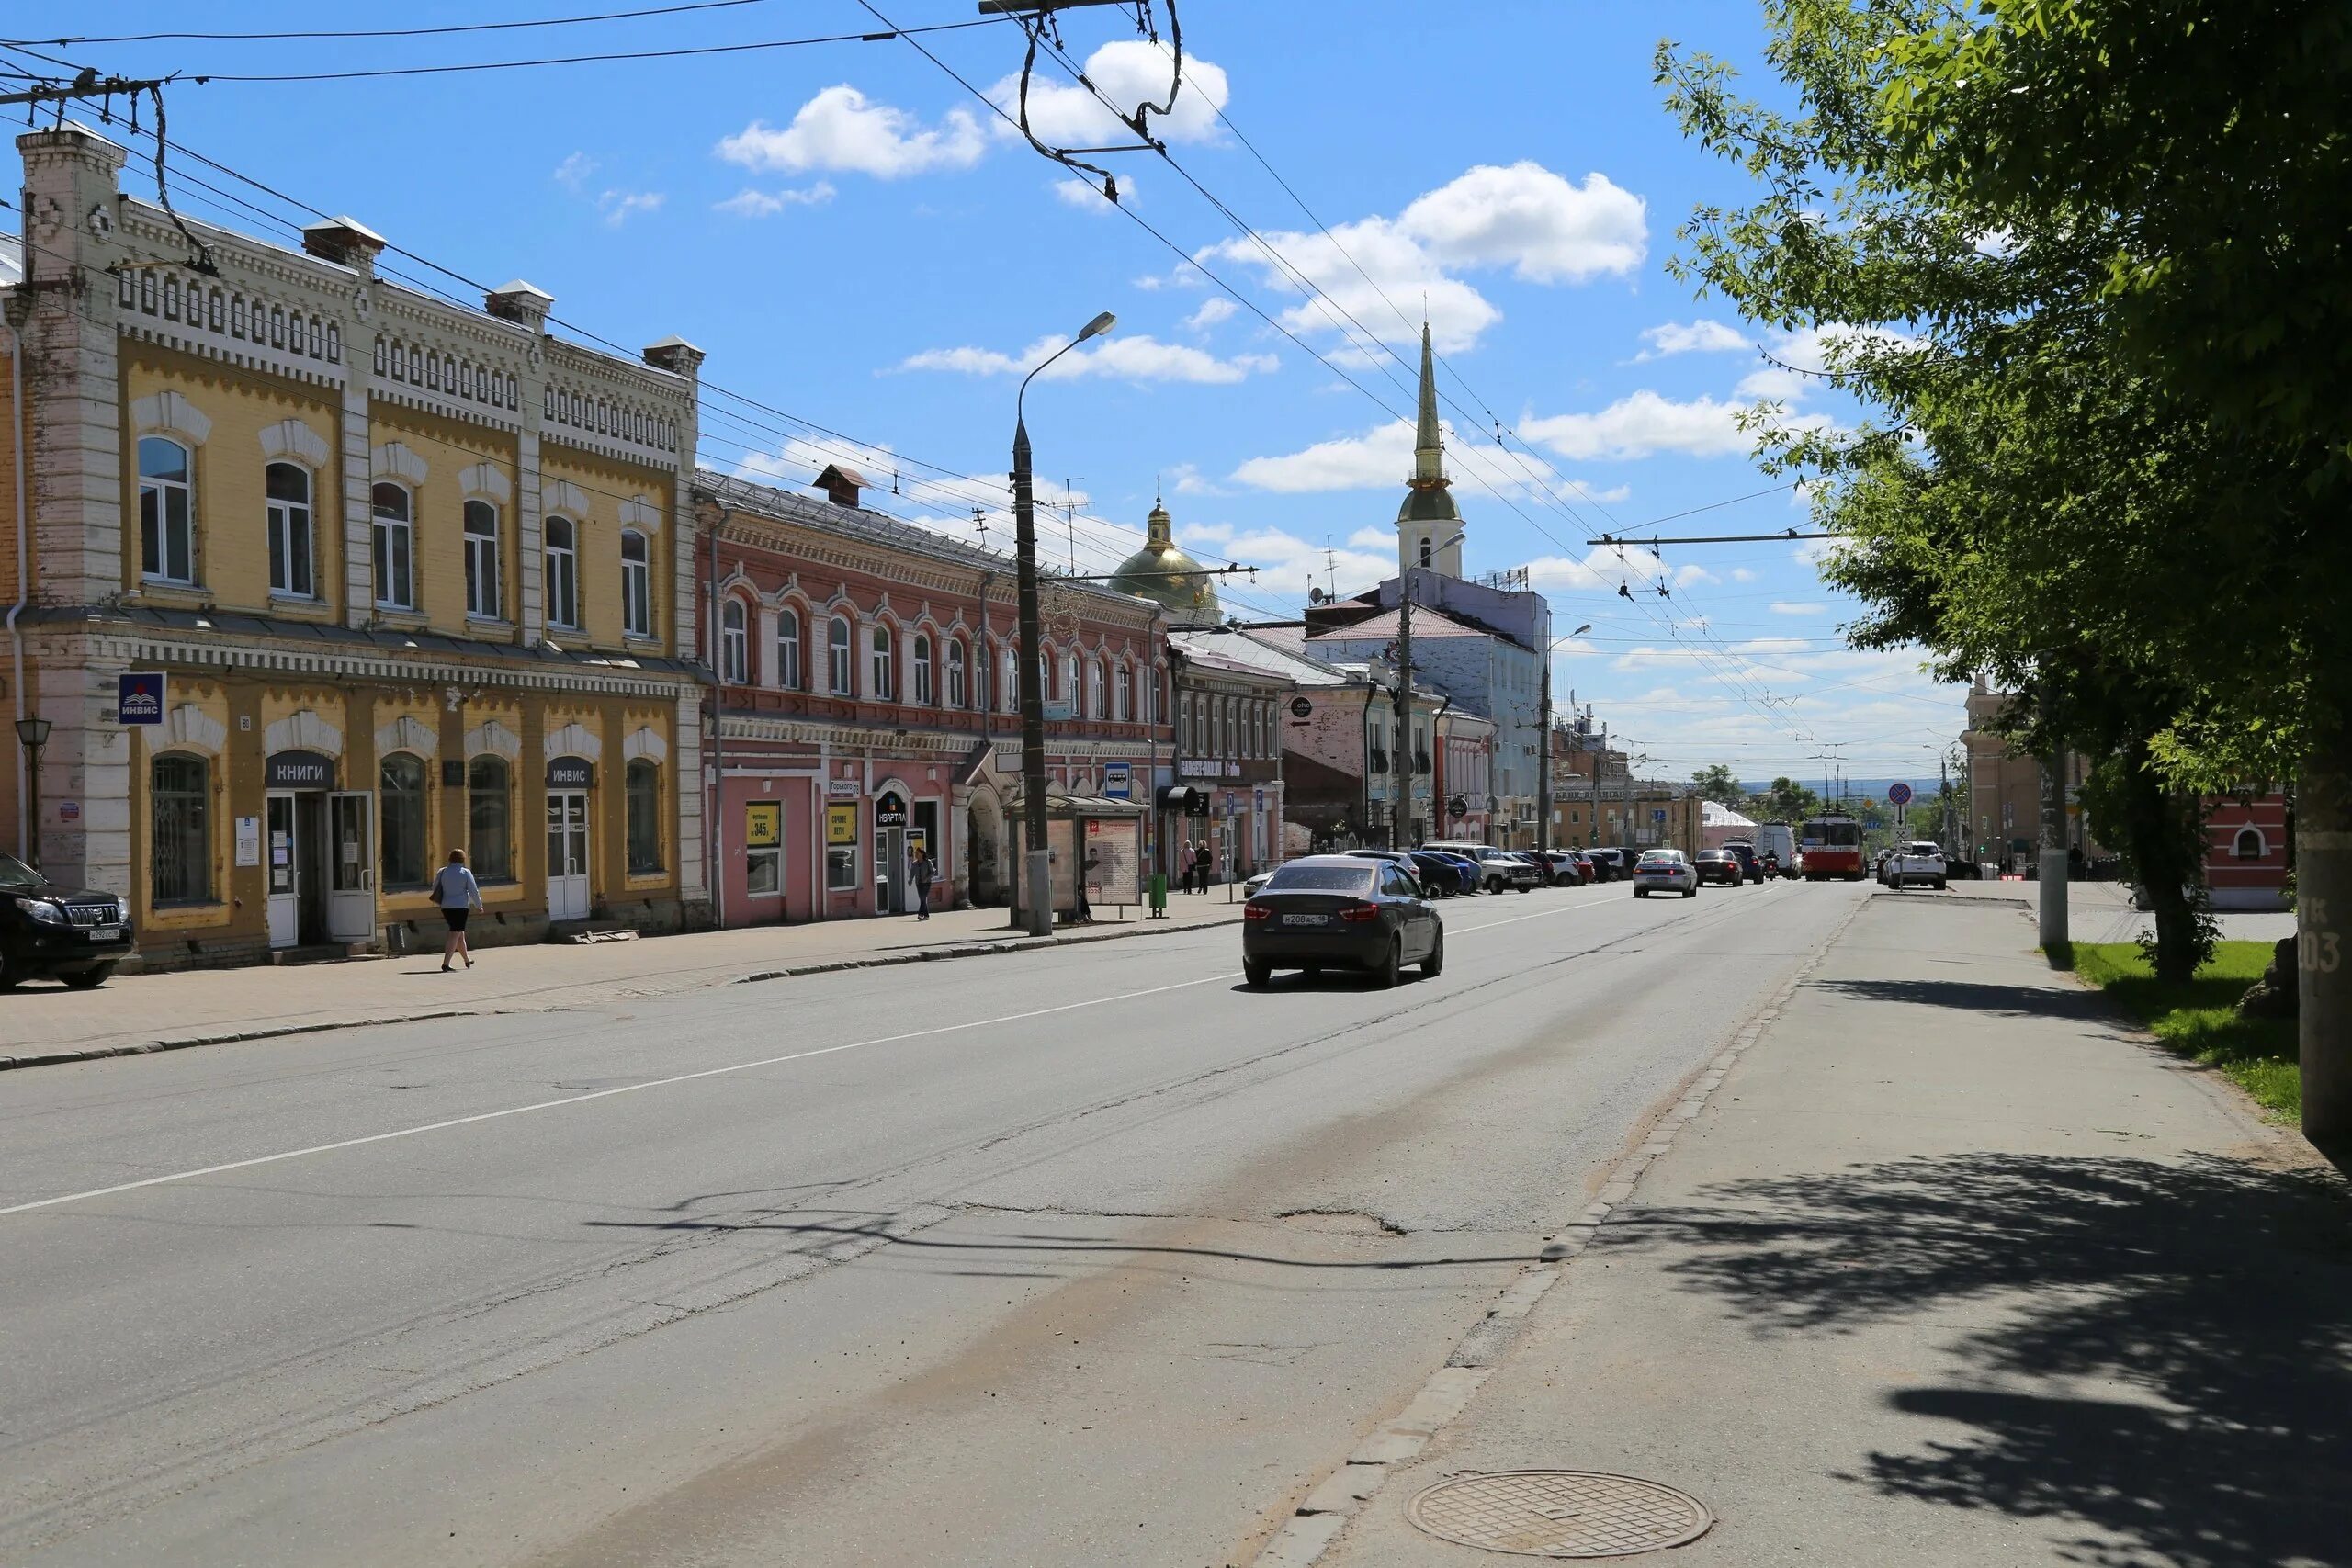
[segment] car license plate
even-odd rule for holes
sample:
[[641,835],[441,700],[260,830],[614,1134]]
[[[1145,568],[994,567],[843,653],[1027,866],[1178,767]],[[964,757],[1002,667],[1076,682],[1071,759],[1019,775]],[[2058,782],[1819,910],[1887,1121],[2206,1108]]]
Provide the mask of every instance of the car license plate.
[[93,941],[110,941],[119,940],[122,933],[122,929],[119,924],[91,928],[88,931],[88,938]]
[[1331,917],[1325,914],[1289,913],[1282,916],[1282,923],[1286,926],[1304,927],[1319,927],[1329,925]]

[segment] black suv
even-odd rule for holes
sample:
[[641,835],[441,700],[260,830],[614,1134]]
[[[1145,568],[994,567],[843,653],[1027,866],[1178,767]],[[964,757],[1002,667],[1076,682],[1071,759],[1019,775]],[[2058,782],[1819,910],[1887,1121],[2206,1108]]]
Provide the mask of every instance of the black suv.
[[53,977],[74,988],[94,988],[109,977],[134,945],[126,903],[112,894],[58,886],[15,857],[0,852],[0,990],[36,976]]
[[1744,880],[1748,883],[1759,885],[1767,879],[1760,858],[1750,841],[1735,840],[1721,846],[1724,852],[1739,862],[1742,867]]

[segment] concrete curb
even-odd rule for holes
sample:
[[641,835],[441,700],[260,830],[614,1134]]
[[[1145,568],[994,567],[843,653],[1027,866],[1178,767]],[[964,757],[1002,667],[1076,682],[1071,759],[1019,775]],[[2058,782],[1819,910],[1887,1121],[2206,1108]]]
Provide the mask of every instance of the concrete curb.
[[1252,1568],[1306,1568],[1317,1561],[1399,1467],[1410,1461],[1465,1409],[1480,1385],[1501,1362],[1534,1308],[1618,1208],[1631,1198],[1644,1171],[1671,1147],[1678,1133],[1698,1116],[1731,1068],[1765,1033],[1797,989],[1815,971],[1870,900],[1860,898],[1778,991],[1735,1031],[1727,1045],[1686,1079],[1674,1103],[1657,1114],[1645,1141],[1612,1164],[1599,1195],[1574,1222],[1544,1239],[1541,1262],[1525,1267],[1482,1319],[1458,1341],[1445,1366],[1431,1374],[1401,1412],[1365,1437],[1345,1462],[1314,1487],[1256,1557]]
[[[280,1038],[346,1029],[461,1018],[568,1010],[564,1005],[520,1006],[487,1000],[479,1006],[455,1006],[347,1019],[222,1031],[183,1037],[83,1047],[65,1051],[0,1054],[0,1071]],[[959,958],[1046,952],[1064,946],[1216,929],[1238,923],[1240,905],[1235,904],[1236,919],[1164,924],[1137,922],[1134,928],[1014,941],[978,942],[763,971],[717,981],[698,989]]]

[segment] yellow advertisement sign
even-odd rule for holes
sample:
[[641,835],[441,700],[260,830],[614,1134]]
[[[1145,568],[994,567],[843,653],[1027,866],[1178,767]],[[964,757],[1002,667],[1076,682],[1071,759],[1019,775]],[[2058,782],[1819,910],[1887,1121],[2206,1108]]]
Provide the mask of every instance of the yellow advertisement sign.
[[752,849],[779,847],[781,843],[781,804],[773,802],[761,802],[746,805],[744,847]]
[[826,808],[826,841],[829,846],[855,845],[858,838],[858,807],[853,805],[829,805]]

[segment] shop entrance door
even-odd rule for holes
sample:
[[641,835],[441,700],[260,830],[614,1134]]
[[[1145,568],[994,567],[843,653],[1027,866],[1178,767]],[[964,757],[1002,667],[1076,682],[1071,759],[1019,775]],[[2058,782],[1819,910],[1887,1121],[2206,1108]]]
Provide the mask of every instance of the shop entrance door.
[[362,793],[335,793],[326,797],[328,854],[326,913],[327,936],[334,942],[366,942],[374,937],[376,851],[371,796]]
[[268,934],[272,948],[288,948],[325,940],[325,892],[322,796],[316,793],[270,792],[266,797],[265,840]]
[[551,922],[585,919],[589,910],[589,856],[588,796],[585,791],[552,791],[548,795],[547,822],[548,884],[548,917]]

